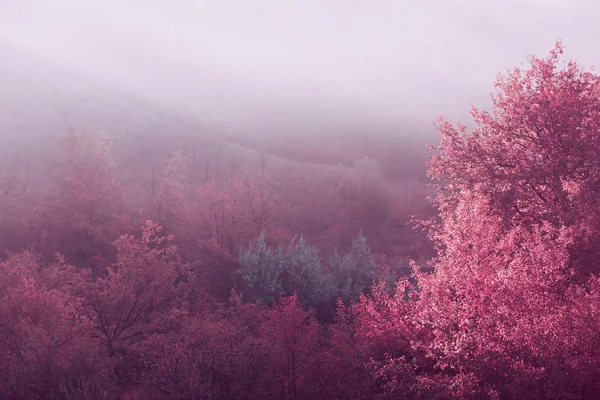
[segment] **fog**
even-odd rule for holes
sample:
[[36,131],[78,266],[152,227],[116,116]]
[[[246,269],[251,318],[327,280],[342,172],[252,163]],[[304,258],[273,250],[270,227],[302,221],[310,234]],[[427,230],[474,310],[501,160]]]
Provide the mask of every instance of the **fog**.
[[17,50],[31,58],[36,69],[55,68],[155,104],[169,111],[237,131],[264,120],[283,121],[278,126],[312,124],[319,120],[351,120],[357,123],[392,126],[402,123],[430,124],[440,113],[454,119],[466,120],[471,103],[487,106],[493,80],[497,73],[524,61],[529,54],[545,54],[557,39],[563,39],[568,55],[587,65],[599,63],[596,46],[600,32],[594,17],[600,9],[593,2],[569,1],[382,1],[350,0],[258,1],[121,1],[85,2],[69,0],[47,1],[2,1],[0,5],[0,38],[2,63],[17,70],[22,67],[12,52]]

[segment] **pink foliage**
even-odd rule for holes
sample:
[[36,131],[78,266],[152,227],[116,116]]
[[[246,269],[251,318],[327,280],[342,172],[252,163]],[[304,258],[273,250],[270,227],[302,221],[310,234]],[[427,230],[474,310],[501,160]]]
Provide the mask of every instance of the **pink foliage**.
[[62,384],[67,380],[79,377],[83,379],[100,378],[102,360],[92,342],[88,340],[85,333],[89,325],[88,321],[77,312],[81,299],[71,294],[71,288],[78,280],[73,268],[61,262],[51,265],[42,266],[31,253],[23,253],[15,256],[0,264],[0,354],[0,395],[4,398],[44,398],[48,392],[58,393]]
[[269,398],[306,399],[317,397],[318,389],[315,384],[314,377],[318,371],[315,356],[319,350],[319,326],[311,312],[305,311],[300,307],[296,295],[282,299],[280,304],[270,310],[268,320],[262,328],[261,335],[269,344],[269,374],[273,383]]
[[220,247],[230,252],[238,250],[240,245],[245,245],[249,241],[258,237],[263,230],[268,238],[277,238],[282,235],[276,223],[276,198],[269,188],[265,175],[258,176],[247,174],[240,178],[236,177],[232,178],[227,186],[220,189],[215,181],[211,182],[198,191],[200,206],[200,216],[201,224],[207,237],[215,241]]
[[82,293],[85,297],[82,309],[94,324],[93,336],[109,349],[111,354],[126,351],[128,345],[156,332],[168,331],[175,322],[178,314],[173,308],[185,299],[185,287],[182,280],[185,268],[178,256],[176,248],[168,243],[173,237],[160,235],[161,227],[148,220],[142,230],[142,238],[136,239],[132,236],[123,236],[114,243],[118,253],[117,261],[106,269],[106,275],[88,283]]
[[147,368],[144,381],[152,390],[145,394],[145,398],[172,399],[190,398],[207,399],[238,398],[257,399],[261,398],[261,387],[269,383],[264,372],[267,359],[266,344],[258,334],[257,328],[263,323],[263,312],[255,305],[242,303],[240,297],[234,294],[227,310],[184,318],[182,328],[164,335],[155,334],[143,342],[141,346],[143,360]]
[[[430,175],[440,182],[437,204],[440,211],[439,221],[430,224],[431,237],[438,248],[438,257],[432,260],[436,272],[428,274],[415,270],[416,285],[409,312],[399,299],[405,294],[402,287],[391,305],[398,308],[389,316],[379,319],[377,308],[391,307],[387,298],[362,299],[362,306],[368,313],[356,311],[368,334],[389,340],[395,337],[410,338],[410,350],[421,394],[431,391],[445,397],[472,398],[589,398],[600,389],[597,384],[598,354],[588,345],[598,341],[598,312],[588,305],[598,294],[596,273],[599,254],[594,243],[600,227],[597,210],[600,175],[597,149],[600,136],[600,78],[570,62],[562,69],[557,69],[562,46],[558,45],[547,59],[533,59],[531,68],[524,71],[517,69],[498,79],[493,112],[473,110],[476,126],[471,134],[463,127],[440,121],[441,144],[431,163]],[[396,355],[381,364],[376,376],[384,377],[394,392],[410,370],[406,356]],[[398,350],[407,348],[404,343],[390,346]]]

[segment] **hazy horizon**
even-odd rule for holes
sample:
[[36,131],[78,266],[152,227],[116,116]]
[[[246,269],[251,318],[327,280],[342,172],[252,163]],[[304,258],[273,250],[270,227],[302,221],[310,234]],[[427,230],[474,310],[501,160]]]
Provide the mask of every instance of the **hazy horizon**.
[[[439,114],[467,123],[471,103],[486,107],[496,74],[525,61],[528,54],[545,55],[560,38],[566,47],[567,57],[576,59],[586,66],[599,64],[600,58],[591,51],[600,31],[594,27],[593,11],[599,8],[590,2],[572,1],[425,1],[307,1],[286,3],[271,1],[244,2],[231,0],[162,2],[112,1],[97,3],[68,0],[10,2],[3,0],[0,4],[0,43],[5,50],[15,49],[40,62],[30,70],[53,66],[152,102],[167,110],[233,129],[250,129],[247,125],[273,120],[277,130],[288,124],[311,124],[323,120],[351,120],[358,124],[393,126],[401,121],[430,125]],[[15,59],[5,55],[2,60],[7,68]],[[20,66],[16,60],[12,68],[18,70]]]

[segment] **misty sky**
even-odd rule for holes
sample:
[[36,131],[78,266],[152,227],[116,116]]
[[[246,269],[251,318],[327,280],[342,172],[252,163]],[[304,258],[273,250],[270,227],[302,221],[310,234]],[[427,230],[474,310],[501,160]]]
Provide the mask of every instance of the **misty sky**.
[[[368,119],[396,119],[408,117],[432,121],[439,114],[464,118],[471,103],[486,104],[496,73],[524,61],[529,53],[545,55],[556,39],[563,39],[567,55],[587,65],[600,65],[600,27],[596,27],[600,6],[577,0],[551,1],[488,0],[456,1],[434,0],[407,1],[377,0],[171,0],[167,1],[87,0],[0,0],[0,43],[34,55],[41,61],[69,69],[185,113],[192,113],[214,121],[232,121],[243,124],[246,119],[280,112],[301,115],[359,116]],[[0,54],[3,64],[11,59]]]

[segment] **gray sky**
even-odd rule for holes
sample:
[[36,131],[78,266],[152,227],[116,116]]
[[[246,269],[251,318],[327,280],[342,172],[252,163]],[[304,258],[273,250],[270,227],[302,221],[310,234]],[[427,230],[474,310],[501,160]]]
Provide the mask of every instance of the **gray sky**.
[[496,73],[524,61],[527,54],[545,55],[559,37],[566,45],[566,55],[587,65],[600,64],[600,27],[597,23],[600,6],[577,0],[476,0],[455,1],[433,0],[196,0],[0,0],[0,43],[26,51],[46,62],[66,68],[150,99],[183,113],[193,113],[211,121],[226,121],[242,126],[247,120],[275,113],[288,113],[303,119],[317,114],[340,118],[349,117],[392,121],[408,117],[432,122],[438,114],[464,119],[471,103],[486,104]]

